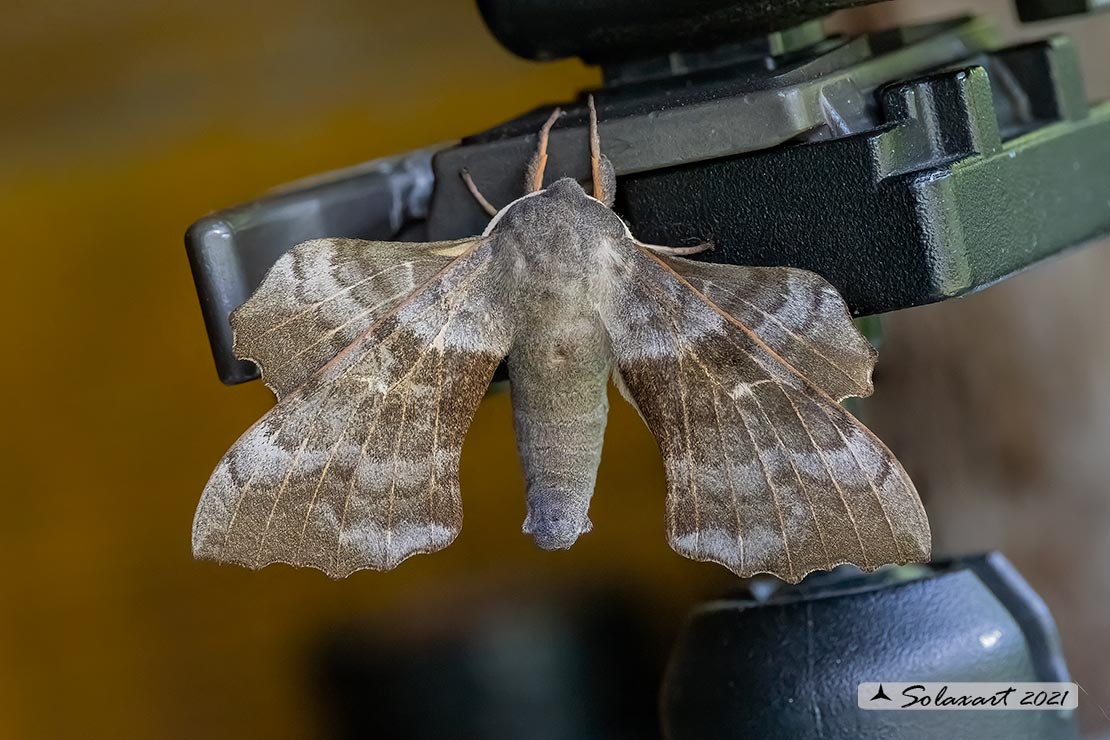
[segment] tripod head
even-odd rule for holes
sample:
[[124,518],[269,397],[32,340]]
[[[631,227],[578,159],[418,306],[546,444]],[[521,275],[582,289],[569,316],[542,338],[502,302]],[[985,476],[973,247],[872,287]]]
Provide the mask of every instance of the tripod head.
[[[825,34],[819,15],[857,2],[842,0],[778,3],[705,0],[696,3],[644,2],[632,13],[629,0],[582,2],[484,0],[481,6],[491,29],[508,47],[539,58],[575,54],[603,64],[606,85],[596,91],[602,138],[618,177],[617,210],[641,239],[675,245],[714,241],[708,260],[753,265],[791,265],[814,270],[838,287],[855,315],[863,316],[944,300],[989,285],[1062,250],[1110,231],[1110,180],[1110,104],[1087,105],[1075,48],[1063,37],[1001,48],[988,21],[965,18],[849,38]],[[300,241],[327,235],[390,240],[455,238],[481,232],[487,220],[457,175],[466,167],[495,205],[515,199],[545,107],[436,151],[420,151],[332,174],[199,220],[185,237],[218,371],[223,381],[234,384],[258,377],[255,367],[232,357],[228,315],[248,297],[277,257]],[[584,91],[550,135],[552,169],[584,180],[587,169]]]

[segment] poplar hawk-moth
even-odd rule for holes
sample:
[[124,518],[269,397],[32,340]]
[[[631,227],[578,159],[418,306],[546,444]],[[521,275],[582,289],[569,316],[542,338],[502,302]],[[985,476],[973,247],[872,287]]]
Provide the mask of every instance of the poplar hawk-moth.
[[788,267],[746,267],[687,260],[692,250],[639,243],[612,209],[616,180],[609,159],[601,153],[592,98],[590,104],[592,196],[573,178],[543,185],[548,135],[559,111],[545,123],[526,175],[527,194],[497,211],[463,172],[469,188],[493,219],[481,235],[446,243],[388,243],[332,238],[300,243],[277,261],[253,296],[231,316],[237,356],[255,362],[280,401],[233,445],[211,474],[192,526],[195,556],[257,568],[274,562],[313,567],[340,578],[360,569],[389,570],[411,555],[441,550],[455,539],[463,522],[458,476],[461,447],[470,421],[499,363],[507,363],[518,446],[527,486],[525,530],[545,549],[567,548],[592,527],[587,514],[601,453],[610,376],[659,441],[667,479],[666,526],[670,546],[686,557],[720,563],[742,577],[767,572],[794,583],[811,571],[849,562],[865,569],[927,559],[931,545],[928,522],[914,486],[890,450],[837,402],[871,394],[875,351],[856,329],[839,293],[816,273]]

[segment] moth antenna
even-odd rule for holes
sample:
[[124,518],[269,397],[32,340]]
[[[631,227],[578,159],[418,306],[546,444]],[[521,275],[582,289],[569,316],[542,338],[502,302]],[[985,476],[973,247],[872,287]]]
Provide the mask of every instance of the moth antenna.
[[591,158],[591,168],[594,197],[599,201],[606,202],[606,194],[601,172],[601,162],[600,141],[596,109],[593,94],[588,96],[589,121],[589,131]]
[[555,108],[541,128],[536,151],[528,167],[528,192],[535,192],[543,189],[543,177],[546,164],[548,158],[547,151],[550,131],[562,112],[560,108]]
[[682,256],[696,254],[714,249],[714,243],[708,242],[688,247],[669,247],[642,243],[637,240],[636,244],[653,252],[664,255],[671,256]]
[[463,168],[460,173],[460,175],[471,194],[486,213],[492,218],[498,211],[484,196],[480,191],[467,169]]
[[589,121],[589,131],[591,158],[591,169],[594,198],[611,208],[615,202],[616,178],[613,167],[609,159],[601,153],[597,114],[593,95],[588,95]]

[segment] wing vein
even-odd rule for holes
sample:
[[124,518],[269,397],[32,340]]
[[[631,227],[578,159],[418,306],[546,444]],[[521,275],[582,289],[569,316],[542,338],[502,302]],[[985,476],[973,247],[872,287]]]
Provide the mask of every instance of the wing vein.
[[[297,554],[302,552],[307,532],[307,527],[319,495],[320,490],[333,462],[339,446],[348,433],[353,418],[362,407],[370,395],[370,388],[369,384],[353,405],[352,409],[345,422],[341,432],[329,451],[329,455],[314,486],[312,495],[307,506],[298,543]],[[310,430],[310,434],[315,434],[317,426],[318,417],[314,417]]]
[[731,297],[742,302],[771,320],[800,344],[804,345],[847,378],[854,386],[858,381],[846,370],[818,349],[815,343],[794,332],[774,314],[751,302],[742,297],[737,293],[729,290],[707,279],[706,284],[712,285]]
[[[383,395],[383,400],[374,423],[368,427],[360,448],[359,455],[352,469],[351,474],[344,497],[344,505],[340,521],[336,530],[336,548],[331,559],[331,567],[337,571],[339,567],[339,555],[343,541],[343,533],[345,528],[349,502],[352,496],[354,487],[357,480],[359,469],[365,456],[366,450],[379,422],[385,406]],[[309,518],[306,513],[305,525],[302,529],[302,542]],[[314,496],[310,509],[315,500]],[[319,482],[316,490],[319,491]]]
[[904,559],[904,555],[896,534],[894,530],[892,521],[872,478],[867,473],[851,445],[843,433],[835,423],[826,409],[821,408],[849,452],[861,475],[867,482],[885,519],[891,534],[899,560]]
[[[688,290],[698,299],[726,322],[739,328],[759,348],[784,369],[801,381],[804,386],[809,386],[831,403],[838,403],[821,389],[815,385],[807,376],[768,345],[749,327],[723,309],[694,286],[684,277],[672,267],[659,257],[633,243],[633,247],[638,253],[652,261],[660,268]],[[755,358],[748,350],[741,348],[744,353]]]
[[435,496],[438,485],[438,437],[440,416],[443,397],[443,391],[445,378],[444,373],[444,354],[442,351],[438,356],[437,371],[435,413],[433,424],[431,447],[431,463],[428,492],[429,520],[433,520],[436,512],[435,501]]
[[[772,499],[780,525],[790,578],[792,582],[797,580],[796,572],[790,550],[790,545],[785,526],[785,520],[777,489],[772,479],[764,459],[755,440],[744,413],[742,404],[738,399],[737,408],[741,423],[752,445],[753,450],[759,463],[772,495]],[[740,395],[748,395],[744,393]]]
[[283,361],[275,364],[275,368],[285,368],[292,362],[326,341],[344,328],[357,321],[381,307],[404,296],[407,292],[392,295],[384,300],[354,315],[342,323],[319,335],[319,339],[312,343],[291,354]]
[[726,451],[716,390],[720,385],[713,377],[703,363],[698,360],[696,354],[691,353],[695,363],[699,366],[709,382],[716,424],[716,430],[725,466],[726,477],[733,506],[734,517],[736,522],[736,536],[740,554],[740,571],[744,570],[746,558],[745,545],[743,535],[743,528],[737,489],[733,477],[730,457]]
[[832,561],[821,525],[808,490],[803,481],[793,461],[793,456],[788,452],[776,426],[774,425],[759,399],[753,391],[752,396],[761,414],[774,435],[780,450],[787,461],[794,475],[805,498],[819,536],[826,558],[826,562]]
[[[334,445],[317,481],[303,522],[298,551],[303,547],[306,536],[308,523],[317,500],[320,488],[329,470],[339,445],[345,436],[356,413],[365,403],[371,394],[371,389],[368,383],[362,394],[354,405],[339,437]],[[354,367],[360,364],[371,351],[369,347],[356,359],[351,361],[350,365],[342,369],[338,377],[332,380],[330,384],[333,389]],[[407,380],[419,365],[419,360],[412,368],[383,392],[381,397],[386,398],[399,384]],[[407,326],[400,323],[381,340],[378,345],[383,345],[390,341]],[[431,310],[438,304],[432,303],[417,314],[417,319]],[[365,453],[365,441],[355,468],[361,464],[362,457]],[[368,431],[366,439],[368,440],[373,428]],[[310,432],[314,432],[316,419]]]
[[[316,376],[334,366],[349,355],[361,341],[367,337],[388,318],[392,316],[412,299],[400,302],[384,315],[379,317],[334,357],[315,372]],[[478,240],[458,257],[453,260],[409,293],[410,297],[421,294],[436,280],[442,278],[444,274],[474,252],[484,241]],[[336,383],[347,375],[370,352],[372,348],[368,346],[363,349],[362,355],[341,370],[339,375],[330,382]],[[391,333],[381,339],[379,343],[383,343],[400,331],[403,325],[399,324]],[[420,311],[420,317],[434,305],[434,303]],[[304,387],[303,383],[294,392]]]
[[821,448],[817,443],[811,431],[790,395],[783,386],[775,384],[792,407],[812,445],[817,451],[824,467],[843,505],[851,523],[864,560],[865,567],[869,569],[873,566],[863,542],[855,517],[841,488]]
[[[362,464],[370,436],[380,423],[385,407],[385,399],[399,386],[410,379],[423,364],[430,351],[425,349],[402,378],[390,386],[382,396],[382,403],[379,408],[377,417],[367,435],[355,465],[352,470],[351,484],[346,492],[341,520],[337,534],[337,543],[334,561],[338,568],[338,560],[350,502],[353,494],[353,484],[357,476],[357,471]],[[392,509],[396,478],[395,474],[392,478],[389,499],[389,510],[386,529],[386,552],[388,557],[392,542]],[[402,404],[402,414],[397,441],[394,452],[394,469],[395,473],[399,454],[399,449],[407,412],[408,391]],[[436,337],[428,346],[434,346],[439,339],[445,336],[458,309],[457,301],[455,306],[449,311],[444,323]],[[459,291],[463,286],[457,286],[440,299],[446,303],[449,296]],[[478,269],[475,274],[468,277],[464,284],[466,288],[477,279]],[[420,316],[439,304],[434,302],[420,312]]]
[[[343,288],[321,300],[305,305],[301,310],[251,338],[260,339],[289,324],[309,314],[329,302],[336,299],[368,282],[384,275],[393,270],[406,266],[410,268],[417,264],[439,264],[434,260],[411,260],[396,263]],[[364,316],[366,312],[362,312],[359,317]],[[369,310],[378,307],[383,304],[379,304]]]
[[296,468],[299,460],[308,443],[308,437],[306,436],[298,448],[297,452],[284,476],[276,494],[269,514],[261,536],[258,548],[255,555],[255,567],[259,566],[262,551],[276,511],[284,491],[293,472]]
[[[241,508],[242,502],[250,492],[257,474],[261,466],[255,465],[251,470],[250,474],[239,495],[236,499],[236,503],[225,529],[224,536],[220,551],[221,558],[226,551],[228,542]],[[288,416],[279,424],[274,436],[274,442],[276,445],[285,429],[288,421]],[[261,424],[261,420],[255,424]]]
[[[855,517],[839,484],[823,452],[794,402],[781,381],[776,380],[759,356],[739,343],[736,339],[725,334],[724,338],[735,348],[752,360],[764,370],[771,382],[784,396],[798,418],[814,449],[816,449],[851,522],[866,565],[870,567],[871,561],[859,531]],[[745,334],[754,340],[757,346],[767,352],[771,358],[778,361],[806,386],[812,386],[811,382],[795,368],[784,361],[764,343],[747,327],[733,317],[722,312],[723,316],[744,330]],[[711,305],[715,305],[683,279],[683,282],[699,297]],[[826,394],[816,388],[822,399],[835,404]],[[664,263],[660,262],[664,268],[674,272]],[[809,399],[814,403],[819,403],[814,399]]]

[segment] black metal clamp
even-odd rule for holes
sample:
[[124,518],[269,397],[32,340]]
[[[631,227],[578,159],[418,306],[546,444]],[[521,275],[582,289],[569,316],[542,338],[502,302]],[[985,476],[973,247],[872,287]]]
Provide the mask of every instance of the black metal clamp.
[[[989,24],[979,19],[962,19],[846,39],[826,36],[811,18],[796,26],[705,50],[606,61],[607,86],[596,91],[603,144],[619,176],[617,209],[638,236],[650,242],[681,245],[711,238],[718,247],[706,259],[756,265],[791,264],[820,272],[842,292],[855,315],[873,314],[942,300],[989,285],[1061,250],[1110,232],[1110,105],[1087,106],[1075,49],[1064,37],[998,49]],[[278,256],[299,241],[327,235],[375,239],[447,239],[477,233],[487,221],[457,176],[466,166],[495,205],[517,197],[524,168],[544,109],[442,149],[421,151],[343,171],[200,219],[187,233],[186,242],[219,376],[229,384],[257,378],[254,366],[233,359],[227,317],[251,292]],[[551,137],[551,170],[586,178],[585,108],[572,104]],[[506,3],[483,2],[492,26],[505,22]],[[734,2],[735,7],[755,13],[753,3]],[[824,0],[809,7],[853,4]],[[536,8],[568,6],[535,0]],[[714,0],[715,13],[731,4]]]

